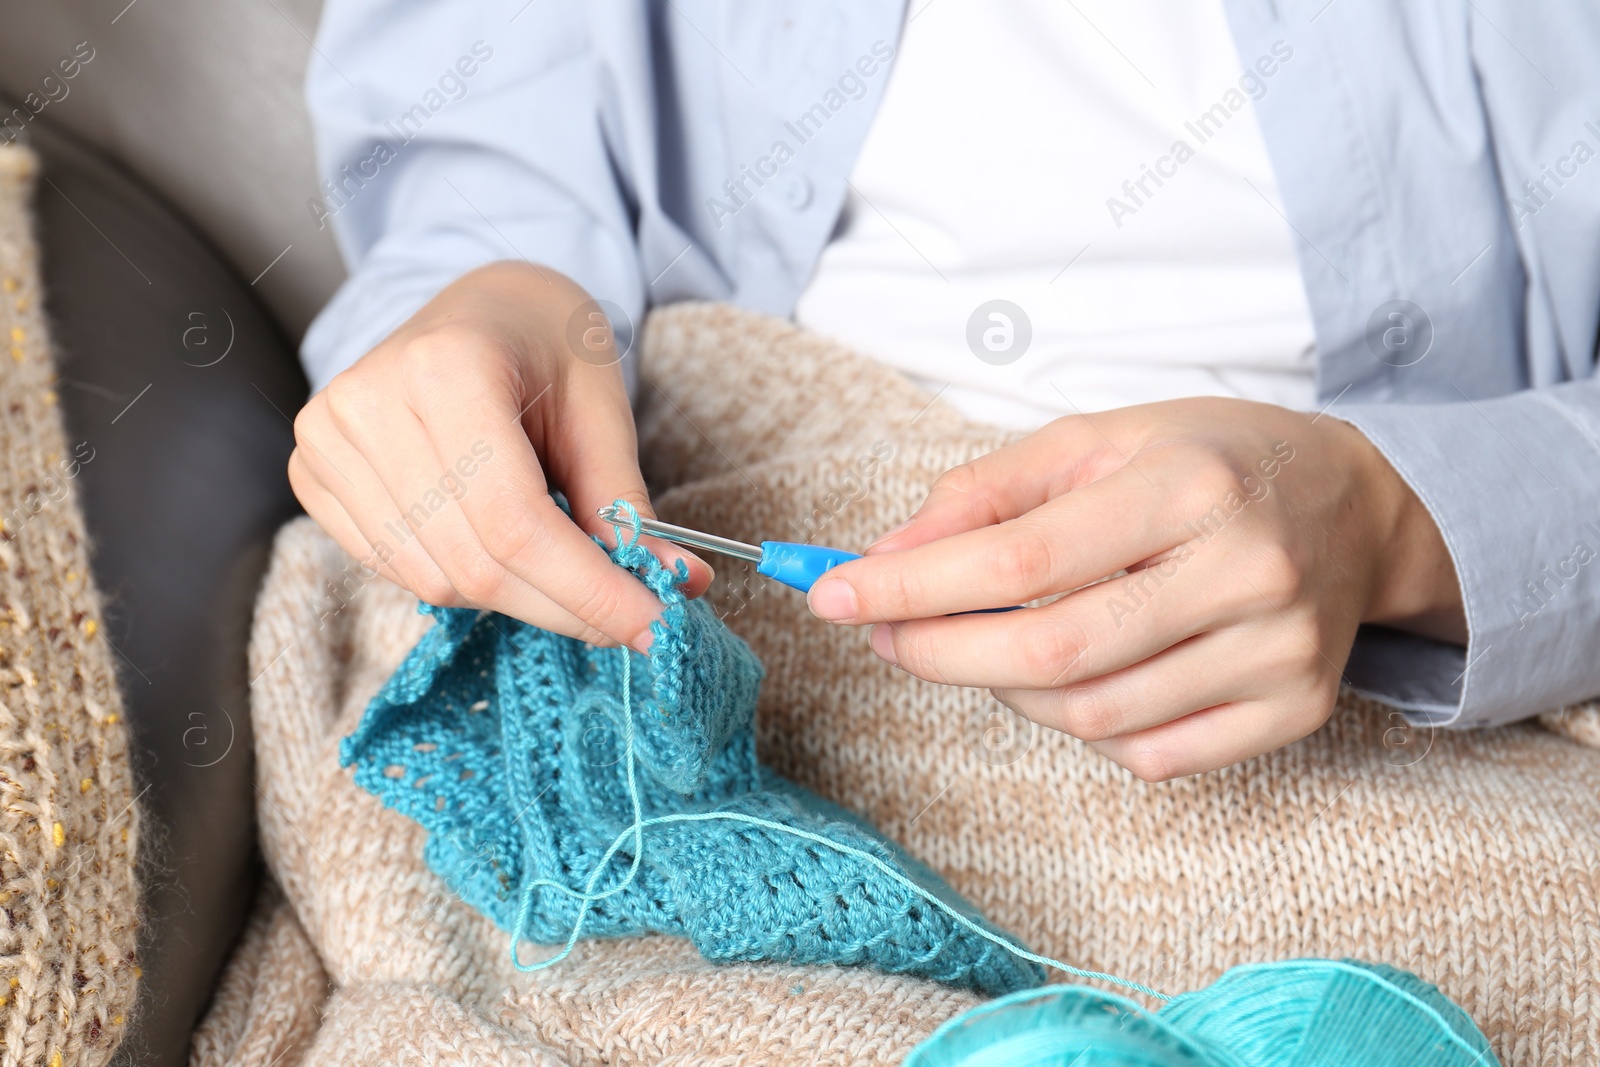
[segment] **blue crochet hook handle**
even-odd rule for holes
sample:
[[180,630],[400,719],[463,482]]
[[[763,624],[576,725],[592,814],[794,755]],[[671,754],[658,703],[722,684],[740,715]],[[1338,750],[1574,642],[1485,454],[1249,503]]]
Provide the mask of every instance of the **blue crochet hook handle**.
[[[814,583],[833,567],[841,563],[860,558],[859,554],[838,549],[801,543],[763,541],[760,547],[761,557],[757,566],[758,573],[807,593]],[[1019,610],[1020,606],[1008,606],[999,608],[977,609],[953,614],[1001,613]]]
[[[806,593],[827,571],[841,563],[860,558],[859,554],[833,548],[802,543],[763,541],[760,546],[761,555],[757,565],[758,573]],[[1008,612],[1021,609],[1019,605],[952,613],[958,615]]]
[[[704,549],[755,563],[759,574],[806,593],[828,571],[839,564],[861,558],[859,554],[839,549],[803,543],[764,541],[758,546],[650,519],[638,517],[640,532],[693,548]],[[599,516],[605,521],[620,525],[631,524],[633,517],[624,514],[613,505],[599,509]],[[958,614],[995,613],[1018,610],[1018,605],[963,612]]]
[[806,593],[827,571],[842,563],[860,558],[859,554],[829,547],[778,541],[763,541],[759,547],[760,556],[757,562],[757,573]]

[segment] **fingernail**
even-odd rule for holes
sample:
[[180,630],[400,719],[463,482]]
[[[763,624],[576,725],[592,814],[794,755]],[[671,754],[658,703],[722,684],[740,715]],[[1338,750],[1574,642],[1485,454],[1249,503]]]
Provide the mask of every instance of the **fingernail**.
[[808,595],[808,604],[815,616],[828,621],[847,621],[856,617],[858,610],[856,595],[852,587],[843,579],[825,578],[814,585]]
[[712,581],[716,576],[716,570],[709,562],[697,554],[689,553],[685,555],[692,564],[697,563],[707,571]]
[[891,628],[888,624],[878,624],[873,627],[869,636],[870,646],[877,655],[889,664],[898,666],[898,661],[894,646]]
[[866,547],[868,552],[891,540],[910,527],[913,520],[909,519],[882,534]]
[[641,654],[648,655],[652,644],[653,635],[648,628],[630,642],[630,647]]

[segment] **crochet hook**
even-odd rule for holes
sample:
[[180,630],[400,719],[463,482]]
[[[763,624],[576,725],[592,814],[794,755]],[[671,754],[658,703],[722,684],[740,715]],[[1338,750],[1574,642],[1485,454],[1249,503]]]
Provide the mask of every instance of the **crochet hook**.
[[[651,519],[641,517],[637,520],[642,533],[693,548],[702,549],[744,560],[756,564],[758,573],[803,592],[809,591],[813,584],[828,570],[841,563],[860,558],[859,554],[837,549],[801,543],[764,541],[758,546]],[[625,526],[632,520],[612,504],[598,510],[603,521]]]
[[[757,573],[806,593],[828,570],[844,562],[860,558],[859,554],[825,546],[779,541],[764,541],[758,546],[640,516],[637,520],[642,533],[693,548],[703,549],[757,564]],[[598,514],[603,521],[622,526],[630,525],[633,519],[614,505],[599,508]],[[974,610],[957,614],[995,613],[1018,610],[1017,606]]]

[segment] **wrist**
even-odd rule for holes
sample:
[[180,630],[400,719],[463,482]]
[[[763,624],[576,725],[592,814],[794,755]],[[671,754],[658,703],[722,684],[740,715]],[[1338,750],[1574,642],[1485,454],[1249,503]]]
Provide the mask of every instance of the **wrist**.
[[1360,480],[1366,490],[1360,496],[1371,517],[1361,545],[1371,561],[1371,580],[1362,622],[1374,623],[1465,645],[1467,634],[1461,588],[1455,565],[1435,519],[1421,499],[1378,448],[1356,426],[1339,423],[1352,439]]
[[553,338],[561,337],[571,316],[592,299],[583,287],[559,271],[527,262],[505,260],[487,264],[463,275],[446,292],[459,291],[462,303],[481,319],[497,323],[508,337],[517,337],[529,347],[536,349]]
[[565,376],[576,370],[596,372],[577,376],[598,385],[621,387],[622,382],[608,324],[601,307],[580,284],[556,270],[523,261],[495,261],[459,276],[390,336],[400,342],[418,342],[453,359],[464,346],[483,352],[498,350],[509,353],[524,372],[546,382],[554,375]]

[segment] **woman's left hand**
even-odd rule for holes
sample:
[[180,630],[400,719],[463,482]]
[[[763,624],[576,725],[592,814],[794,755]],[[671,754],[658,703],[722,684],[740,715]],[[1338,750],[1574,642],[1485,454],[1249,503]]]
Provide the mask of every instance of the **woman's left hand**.
[[[918,676],[939,683],[990,688],[997,699],[1034,722],[1078,736],[1144,780],[1156,781],[1220,768],[1290,743],[1316,730],[1329,716],[1359,623],[1377,622],[1465,644],[1465,625],[1455,569],[1434,521],[1408,486],[1360,431],[1339,420],[1246,401],[1193,398],[1059,419],[1019,442],[945,473],[912,519],[816,584],[808,597],[813,613],[832,622],[873,625],[870,643],[879,656]],[[1046,605],[1009,613],[943,616],[1035,600],[1065,593]]]

